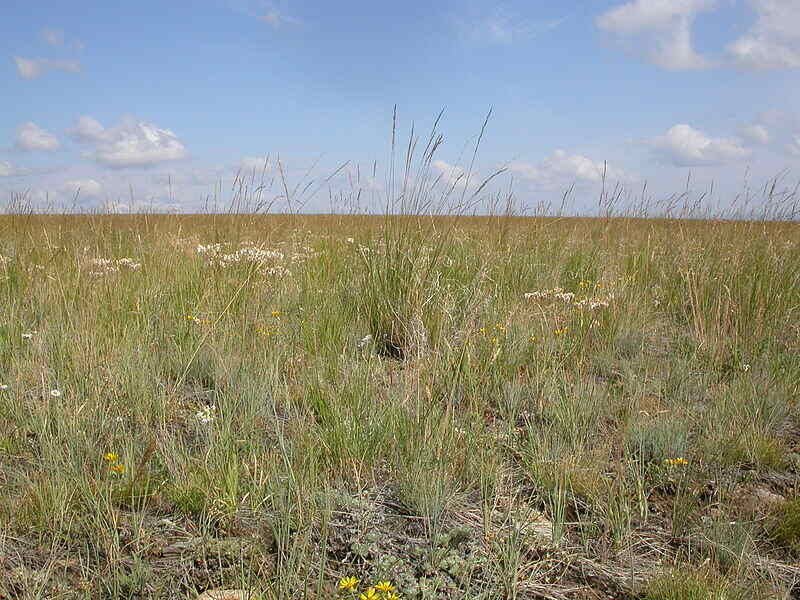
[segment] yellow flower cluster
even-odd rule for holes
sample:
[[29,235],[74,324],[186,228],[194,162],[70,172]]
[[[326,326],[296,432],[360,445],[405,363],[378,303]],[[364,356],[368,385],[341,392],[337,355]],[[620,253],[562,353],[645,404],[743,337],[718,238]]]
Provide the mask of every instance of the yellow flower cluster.
[[257,334],[265,337],[269,337],[273,336],[280,335],[280,332],[271,330],[269,329],[257,328],[256,331]]
[[113,472],[120,474],[124,472],[125,468],[123,464],[118,463],[119,457],[117,453],[109,452],[103,455],[103,460],[109,463],[111,463],[109,469]]
[[663,463],[674,466],[679,465],[687,465],[688,461],[684,458],[682,457],[678,457],[680,458],[675,458],[665,459]]
[[186,315],[186,320],[193,322],[199,325],[208,325],[212,322],[208,319],[203,319],[198,317],[194,315],[188,314],[190,315]]
[[[265,328],[257,327],[255,330],[257,334],[266,337],[270,337],[282,334],[274,328]],[[278,321],[280,320],[282,313],[278,310],[273,310],[271,313],[272,318]]]
[[507,327],[501,323],[497,323],[493,328],[480,327],[477,331],[478,335],[482,337],[488,338],[491,343],[495,344],[499,342],[498,335],[503,335],[507,333]]
[[[399,600],[400,596],[396,592],[395,586],[389,581],[380,581],[373,586],[368,587],[366,590],[358,595],[358,600]],[[355,598],[360,580],[353,576],[342,578],[337,585],[340,592],[349,592],[352,598]]]
[[340,580],[338,584],[338,589],[342,591],[353,591],[357,586],[360,580],[355,577],[345,577]]

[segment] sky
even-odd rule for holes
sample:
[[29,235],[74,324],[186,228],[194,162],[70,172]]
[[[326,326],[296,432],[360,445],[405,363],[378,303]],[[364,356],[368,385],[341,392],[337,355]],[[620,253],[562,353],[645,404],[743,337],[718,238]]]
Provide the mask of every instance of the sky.
[[[720,209],[736,209],[751,195],[756,203],[766,182],[777,177],[777,190],[792,190],[800,175],[800,0],[552,0],[403,2],[256,0],[137,1],[131,2],[4,0],[0,17],[0,207],[22,197],[36,207],[53,209],[196,212],[230,207],[236,173],[247,173],[248,198],[262,182],[259,198],[276,211],[326,212],[352,210],[360,187],[359,210],[375,212],[386,206],[394,108],[399,146],[406,147],[413,127],[419,160],[436,117],[443,140],[431,160],[429,181],[477,199],[512,193],[520,211],[529,215],[560,204],[567,189],[574,212],[597,211],[602,189],[619,191],[619,203],[667,206],[682,191]],[[478,193],[481,180],[500,171],[490,184]],[[283,179],[295,204],[286,202]]]

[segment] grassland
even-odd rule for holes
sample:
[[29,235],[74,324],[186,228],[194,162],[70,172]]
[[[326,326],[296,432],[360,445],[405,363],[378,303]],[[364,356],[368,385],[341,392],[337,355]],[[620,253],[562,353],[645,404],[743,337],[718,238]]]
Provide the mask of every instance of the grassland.
[[0,217],[0,598],[192,598],[214,587],[248,589],[264,598],[351,598],[335,588],[340,578],[392,581],[402,598],[531,598],[750,599],[800,596],[800,223],[611,219],[119,215],[71,216],[17,214]]

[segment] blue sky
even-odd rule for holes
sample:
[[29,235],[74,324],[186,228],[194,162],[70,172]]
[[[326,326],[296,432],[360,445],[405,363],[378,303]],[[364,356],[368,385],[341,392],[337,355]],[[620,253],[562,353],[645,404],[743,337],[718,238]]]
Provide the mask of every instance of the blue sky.
[[[731,205],[746,176],[754,188],[779,173],[787,187],[800,177],[800,2],[794,0],[586,0],[571,2],[445,0],[441,2],[297,2],[289,0],[215,0],[181,3],[35,2],[5,1],[0,22],[0,203],[23,191],[35,203],[67,204],[79,190],[79,205],[196,211],[219,181],[226,190],[238,169],[269,161],[268,170],[274,174],[278,155],[289,181],[321,181],[346,160],[351,162],[330,184],[337,191],[357,165],[363,175],[378,161],[378,181],[360,181],[378,197],[384,192],[392,109],[397,104],[400,133],[405,140],[412,124],[424,135],[443,108],[440,130],[446,138],[432,166],[444,183],[464,184],[472,146],[490,107],[493,111],[475,165],[477,179],[505,167],[496,184],[504,190],[512,177],[515,196],[524,208],[556,199],[572,185],[577,210],[588,210],[596,200],[604,163],[608,179],[637,195],[645,181],[655,203],[683,189],[690,171],[692,191],[700,193],[714,181],[716,204]],[[307,201],[306,210],[326,211],[330,205],[325,191]]]

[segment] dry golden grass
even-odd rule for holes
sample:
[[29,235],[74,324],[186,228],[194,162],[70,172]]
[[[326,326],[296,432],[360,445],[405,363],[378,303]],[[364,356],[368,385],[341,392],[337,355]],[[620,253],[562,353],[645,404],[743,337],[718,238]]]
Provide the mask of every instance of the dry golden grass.
[[[796,548],[774,533],[790,531],[796,512],[800,455],[800,223],[491,217],[239,215],[15,215],[0,216],[0,566],[0,598],[92,598],[191,597],[213,587],[250,588],[271,598],[333,596],[338,578],[391,579],[403,597],[526,598],[737,598],[741,588],[770,599],[797,589]],[[685,576],[685,594],[667,582],[677,571]]]

